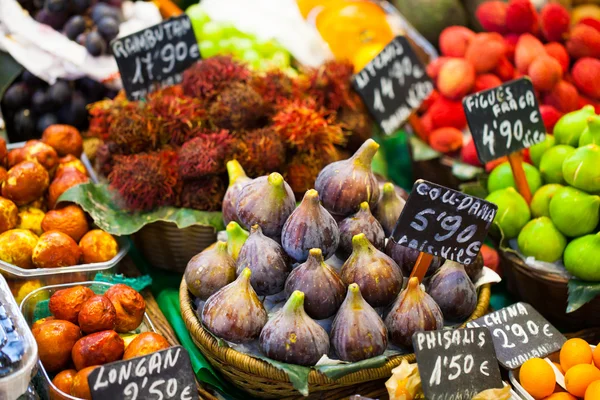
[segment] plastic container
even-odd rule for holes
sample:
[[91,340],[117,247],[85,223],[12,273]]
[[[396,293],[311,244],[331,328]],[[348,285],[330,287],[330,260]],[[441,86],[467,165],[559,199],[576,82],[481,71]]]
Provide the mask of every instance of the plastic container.
[[0,301],[4,307],[8,316],[15,326],[15,330],[22,338],[24,342],[24,352],[19,367],[8,375],[0,378],[0,399],[7,400],[14,400],[18,398],[27,391],[30,381],[35,372],[35,368],[38,355],[37,345],[27,323],[19,311],[19,307],[12,296],[7,283],[4,278],[0,276]]
[[[27,295],[20,305],[21,312],[27,325],[31,326],[38,319],[51,315],[48,309],[48,300],[52,294],[59,290],[77,286],[83,286],[91,288],[97,294],[102,294],[113,285],[102,282],[95,282],[89,281],[75,283],[47,286],[36,290]],[[61,391],[52,382],[53,376],[49,375],[40,361],[38,364],[37,376],[35,378],[35,389],[40,396],[44,399],[48,398],[51,394],[57,395],[62,400],[80,400]],[[157,332],[147,313],[145,313],[142,323],[136,330],[129,333],[139,333],[148,331]],[[1,395],[0,399],[5,399]],[[37,345],[36,347],[36,356],[37,354]]]

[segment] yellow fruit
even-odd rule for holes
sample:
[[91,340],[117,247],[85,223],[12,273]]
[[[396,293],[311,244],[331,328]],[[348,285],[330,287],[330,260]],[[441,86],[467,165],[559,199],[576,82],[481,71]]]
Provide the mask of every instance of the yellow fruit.
[[352,62],[354,66],[354,72],[358,73],[385,48],[386,44],[384,43],[374,42],[376,43],[372,43],[366,44],[360,47],[353,58],[352,57]]
[[570,394],[566,392],[557,392],[559,393],[555,393],[544,399],[545,400],[577,400],[577,398]]
[[29,206],[19,207],[19,221],[16,229],[26,229],[30,230],[35,234],[39,236],[43,233],[41,225],[43,218],[44,220],[45,213],[41,210],[37,208]]
[[534,358],[525,362],[520,369],[519,378],[520,382],[523,387],[530,395],[536,399],[543,399],[553,393],[556,385],[554,370],[552,368],[547,362],[539,358]]
[[596,400],[600,399],[600,380],[599,380],[590,384],[586,390],[584,400]]
[[564,375],[565,371],[563,370],[561,364],[557,362],[553,362],[554,366]]
[[585,340],[577,338],[567,340],[560,351],[560,363],[565,374],[571,367],[580,364],[590,364],[592,361],[592,350],[588,343]]
[[[31,292],[40,288],[44,286],[40,280],[34,280],[25,282],[19,289],[15,297],[17,304],[20,304],[25,297]],[[36,295],[36,300],[45,300],[49,299],[49,295],[45,294],[43,298],[39,297],[38,299]]]
[[568,392],[577,397],[584,397],[586,390],[592,382],[600,380],[600,370],[591,364],[580,364],[572,367],[565,373],[565,385]]
[[597,368],[600,368],[600,342],[593,351],[593,359],[594,363]]

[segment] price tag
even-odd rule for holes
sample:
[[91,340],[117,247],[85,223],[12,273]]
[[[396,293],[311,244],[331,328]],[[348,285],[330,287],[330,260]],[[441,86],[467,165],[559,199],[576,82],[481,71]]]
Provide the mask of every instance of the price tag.
[[521,78],[506,83],[498,87],[483,91],[467,96],[463,100],[463,106],[476,147],[479,158],[483,164],[522,149],[527,148],[545,139],[546,130],[542,120],[534,90],[530,78]]
[[411,47],[407,39],[403,36],[398,36],[391,41],[377,56],[358,73],[353,77],[353,86],[360,95],[372,115],[386,134],[392,134],[398,129],[432,92],[434,88],[432,81],[426,73],[424,67]]
[[122,400],[165,400],[169,399],[186,400],[198,400],[198,394],[194,375],[191,365],[189,355],[182,346],[176,346],[136,358],[106,364],[95,369],[87,377],[93,400],[117,399]]
[[392,236],[398,244],[463,264],[469,264],[473,262],[478,254],[497,211],[497,205],[481,199],[423,180],[417,180],[400,216]]
[[462,329],[422,332],[415,333],[412,338],[423,389],[426,398],[430,400],[470,400],[477,394],[484,390],[503,387],[499,369],[490,332],[484,328],[467,329]]
[[467,327],[487,327],[491,333],[499,362],[507,369],[516,369],[529,359],[534,358],[543,358],[561,349],[566,339],[562,334],[545,319],[529,304],[520,302],[492,313],[468,323]]
[[131,100],[137,100],[145,98],[147,94],[166,86],[170,86],[181,82],[183,71],[201,58],[194,32],[189,18],[186,14],[171,18],[148,28],[124,37],[115,39],[111,43],[111,50],[116,60],[127,96]]

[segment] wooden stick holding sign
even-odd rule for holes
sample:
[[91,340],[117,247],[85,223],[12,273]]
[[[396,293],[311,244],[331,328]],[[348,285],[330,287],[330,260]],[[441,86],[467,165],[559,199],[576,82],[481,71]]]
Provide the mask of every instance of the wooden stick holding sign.
[[463,99],[463,105],[479,158],[483,164],[504,156],[508,156],[517,189],[529,204],[532,196],[523,168],[522,150],[540,142],[545,139],[546,132],[531,81],[527,78],[520,78],[491,89],[475,93]]
[[410,277],[417,276],[421,282],[434,256],[438,256],[464,264],[471,264],[476,258],[497,211],[497,206],[484,200],[423,180],[417,180],[399,218],[391,238],[398,244],[421,251]]

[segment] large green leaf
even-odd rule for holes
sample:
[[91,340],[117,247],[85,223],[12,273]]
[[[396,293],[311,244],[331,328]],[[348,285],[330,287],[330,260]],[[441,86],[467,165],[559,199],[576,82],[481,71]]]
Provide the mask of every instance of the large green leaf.
[[294,388],[300,392],[304,396],[308,396],[309,392],[308,378],[311,368],[303,366],[279,362],[269,358],[256,355],[252,355],[267,362],[276,368],[280,369],[287,374]]
[[573,312],[577,310],[585,304],[600,295],[600,282],[588,282],[575,279],[570,279],[568,283],[568,296],[567,313]]
[[181,229],[195,225],[211,226],[218,231],[224,229],[221,212],[214,212],[200,211],[186,208],[164,207],[148,212],[130,212],[122,209],[116,204],[114,195],[105,184],[84,183],[71,188],[61,195],[58,201],[67,201],[75,203],[82,207],[92,218],[98,227],[114,235],[120,236],[133,234],[146,225],[158,221],[163,221],[175,223]]
[[370,368],[377,368],[383,366],[387,362],[388,358],[383,355],[352,363],[332,365],[325,365],[314,367],[319,371],[331,379],[336,380],[351,373]]
[[430,147],[429,145],[418,138],[412,135],[409,140],[412,151],[412,157],[414,161],[426,161],[438,158],[442,156],[442,153],[439,152]]

